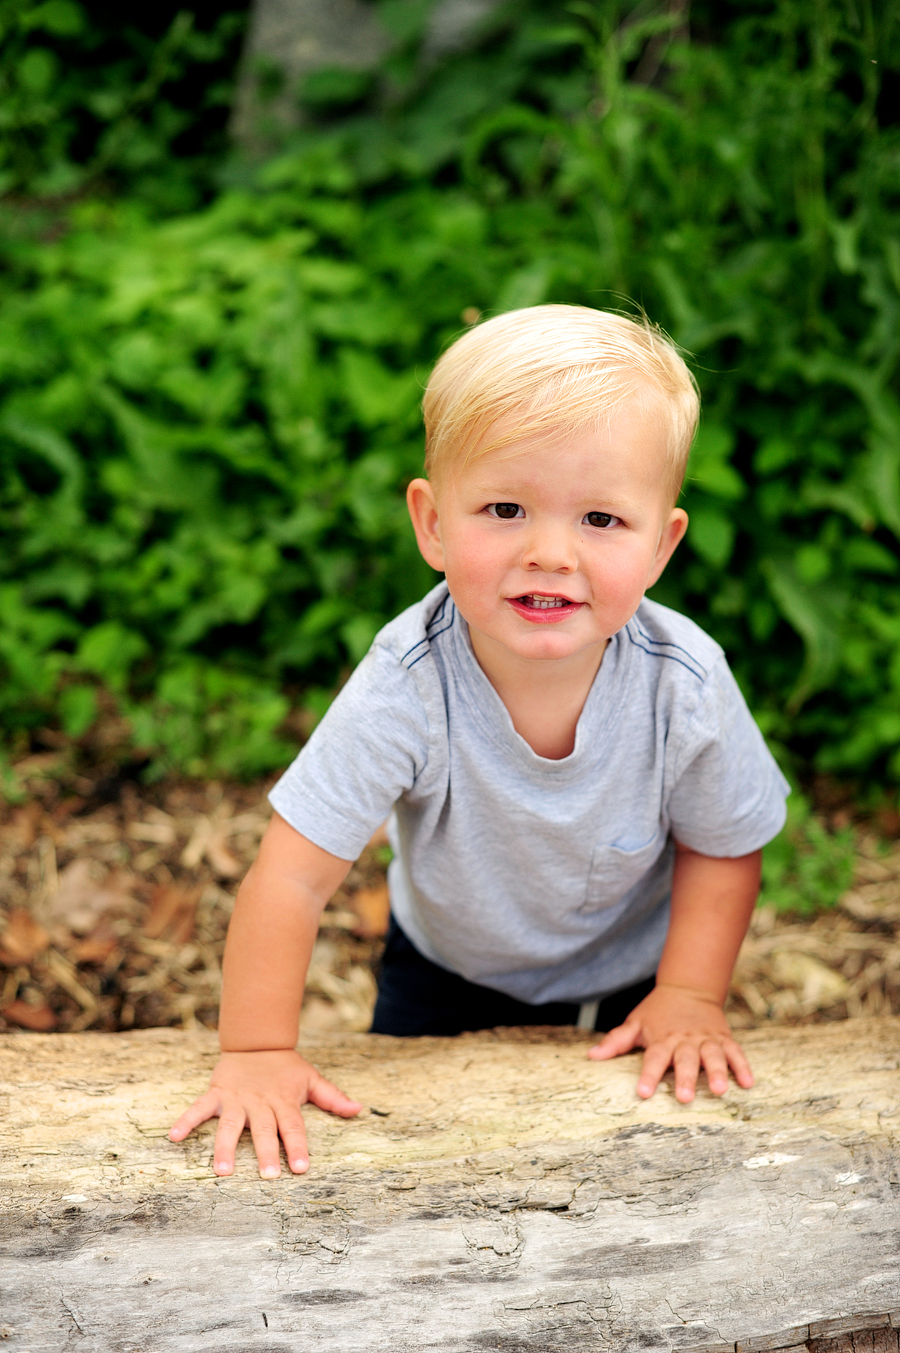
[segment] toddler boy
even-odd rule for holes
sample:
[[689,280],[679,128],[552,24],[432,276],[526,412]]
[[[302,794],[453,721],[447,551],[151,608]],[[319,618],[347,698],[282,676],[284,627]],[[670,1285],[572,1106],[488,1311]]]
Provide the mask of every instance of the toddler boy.
[[446,579],[384,629],[300,755],[271,792],[275,815],[237,898],[226,949],[220,1035],[223,1054],[208,1091],[174,1125],[174,1141],[218,1113],[215,1172],[230,1173],[240,1132],[249,1124],[263,1177],[279,1174],[279,1136],[295,1173],[309,1166],[300,1108],[307,1100],[346,1117],[360,1109],[295,1051],[302,987],[321,911],[374,831],[390,813],[392,922],[372,1029],[393,1034],[440,1033],[511,1023],[586,1023],[611,1032],[588,1054],[601,1059],[644,1047],[638,1094],[649,1096],[671,1063],[679,1101],[692,1099],[701,1066],[714,1094],[727,1089],[729,1065],[739,1085],[752,1085],[750,1069],[722,1013],[730,975],[758,893],[760,849],[783,826],[786,786],[745,706],[718,646],[685,617],[644,599],[684,535],[688,517],[676,504],[699,411],[693,380],[676,350],[651,326],[583,307],[541,306],[501,315],[467,332],[438,361],[424,399],[427,477],[409,484],[408,503],[421,553]]

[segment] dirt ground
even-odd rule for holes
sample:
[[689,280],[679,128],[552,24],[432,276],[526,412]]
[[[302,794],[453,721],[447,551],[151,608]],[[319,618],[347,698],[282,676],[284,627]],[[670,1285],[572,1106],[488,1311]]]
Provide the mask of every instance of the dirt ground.
[[[147,788],[113,775],[104,780],[60,780],[54,754],[47,752],[17,766],[28,792],[24,803],[0,807],[0,1028],[18,1027],[39,1031],[115,1030],[174,1025],[216,1027],[224,939],[237,884],[252,859],[268,819],[267,783],[250,786],[188,783]],[[836,908],[807,921],[779,915],[762,900],[739,959],[728,1010],[735,1027],[807,1023],[900,1012],[900,845],[860,832],[855,884]],[[371,843],[325,911],[310,971],[301,1024],[306,1031],[367,1029],[375,996],[374,974],[389,913],[384,873],[390,851],[381,833]]]

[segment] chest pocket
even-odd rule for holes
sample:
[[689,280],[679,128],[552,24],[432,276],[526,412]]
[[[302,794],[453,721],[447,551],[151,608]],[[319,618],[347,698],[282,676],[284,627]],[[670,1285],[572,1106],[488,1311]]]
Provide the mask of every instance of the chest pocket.
[[651,840],[633,851],[613,845],[599,845],[594,848],[584,902],[578,910],[582,913],[589,913],[613,908],[648,872],[665,849],[665,837],[659,834]]

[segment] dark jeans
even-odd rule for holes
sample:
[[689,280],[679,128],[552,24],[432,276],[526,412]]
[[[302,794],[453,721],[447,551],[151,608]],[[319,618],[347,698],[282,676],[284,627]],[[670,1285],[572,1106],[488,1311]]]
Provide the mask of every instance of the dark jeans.
[[[470,982],[423,957],[392,917],[379,975],[378,994],[370,1032],[400,1036],[452,1036],[463,1032],[503,1026],[547,1025],[576,1025],[581,1007],[573,1003],[555,1002],[542,1005],[532,1005]],[[651,977],[601,999],[594,1028],[605,1032],[622,1023],[634,1007],[653,989],[656,980]]]

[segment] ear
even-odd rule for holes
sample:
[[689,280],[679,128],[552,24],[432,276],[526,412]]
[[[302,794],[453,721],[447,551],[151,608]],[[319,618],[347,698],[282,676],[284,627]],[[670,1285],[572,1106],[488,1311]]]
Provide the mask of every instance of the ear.
[[646,586],[651,587],[659,579],[676,548],[684,536],[688,525],[688,515],[683,509],[675,508],[671,512],[663,527],[656,553]]
[[444,556],[440,533],[437,505],[433,485],[427,480],[420,477],[411,481],[407,490],[407,504],[420,552],[428,564],[437,571],[444,572]]

